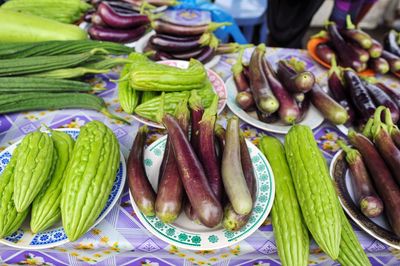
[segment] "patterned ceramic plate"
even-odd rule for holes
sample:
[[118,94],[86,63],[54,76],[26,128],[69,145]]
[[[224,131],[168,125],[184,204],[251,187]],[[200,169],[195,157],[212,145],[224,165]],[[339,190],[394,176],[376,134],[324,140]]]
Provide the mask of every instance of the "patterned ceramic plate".
[[[149,231],[162,240],[170,244],[183,248],[194,250],[210,250],[217,249],[233,245],[251,235],[266,219],[272,207],[275,193],[275,188],[273,174],[272,170],[266,158],[256,146],[249,141],[247,141],[253,164],[257,180],[257,188],[256,199],[252,213],[248,223],[240,230],[236,232],[231,232],[224,229],[220,226],[213,228],[209,228],[199,225],[188,219],[183,212],[173,224],[164,224],[156,217],[147,217],[142,214],[134,202],[130,193],[130,200],[135,212],[142,223]],[[157,188],[159,170],[162,160],[166,142],[166,136],[151,144],[145,151],[144,156],[144,161],[146,172],[155,191]]]
[[[265,123],[259,120],[255,114],[253,115],[250,114],[241,109],[237,104],[235,99],[237,94],[236,86],[232,76],[225,82],[228,92],[228,99],[227,104],[230,110],[240,118],[244,121],[253,126],[261,129],[267,131],[275,133],[284,134],[288,132],[291,127],[280,122],[270,123]],[[304,119],[300,124],[309,126],[313,129],[319,126],[324,120],[323,116],[320,113],[312,104],[309,110]]]
[[[219,97],[218,108],[218,114],[222,112],[226,105],[227,101],[227,90],[225,85],[222,79],[213,71],[209,69],[207,69],[207,71],[208,77],[212,85],[214,90],[218,96]],[[176,60],[164,60],[166,61],[162,61],[158,62],[160,63],[181,68],[187,68],[189,64],[189,62],[188,61]],[[133,117],[138,121],[153,127],[160,128],[165,128],[161,124],[151,121],[147,119],[134,114]]]
[[334,157],[331,162],[330,169],[330,174],[336,187],[341,205],[350,218],[367,233],[376,239],[396,249],[400,249],[400,238],[395,236],[395,234],[391,232],[391,230],[385,215],[382,215],[376,218],[368,218],[363,215],[355,203],[355,198],[351,178],[345,158],[344,152],[341,149]]
[[[49,229],[40,233],[34,234],[30,231],[29,223],[30,219],[27,218],[22,227],[10,236],[0,240],[0,243],[16,248],[28,250],[34,250],[52,248],[69,242],[67,237],[61,224],[61,221]],[[95,222],[92,228],[102,221],[113,207],[121,195],[126,179],[126,166],[124,157],[121,152],[119,168],[111,192],[107,201],[106,205]],[[19,141],[6,149],[0,153],[0,175],[8,163],[15,148],[21,142]],[[76,140],[80,131],[79,129],[56,129],[65,132],[72,136]]]
[[[135,46],[135,51],[139,53],[143,53],[143,51],[147,44],[151,36],[155,35],[156,34],[155,31],[151,31],[145,35],[137,41],[136,42],[134,48]],[[221,58],[221,56],[219,55],[215,55],[210,61],[205,64],[205,67],[210,68],[211,68],[217,65]]]

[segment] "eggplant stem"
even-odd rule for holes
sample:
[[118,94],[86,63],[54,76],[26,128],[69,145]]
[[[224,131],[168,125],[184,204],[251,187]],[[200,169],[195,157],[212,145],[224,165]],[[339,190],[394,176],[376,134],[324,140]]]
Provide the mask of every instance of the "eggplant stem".
[[207,108],[204,111],[202,118],[200,122],[201,123],[208,121],[212,121],[212,119],[214,119],[214,123],[217,114],[218,106],[218,99],[219,99],[217,95],[215,94],[212,101],[211,105]]
[[198,42],[199,42],[200,46],[205,46],[210,44],[211,40],[211,33],[207,32],[204,32],[201,36]]
[[351,164],[355,163],[360,156],[360,154],[357,150],[350,147],[345,144],[342,140],[338,140],[337,143],[343,150],[346,154],[346,161],[350,164]]
[[186,98],[181,101],[180,102],[176,108],[175,111],[175,117],[179,120],[189,121],[190,117],[190,115],[189,110],[187,106],[188,104],[189,96],[186,97]]
[[200,96],[198,94],[196,90],[192,90],[189,99],[189,105],[191,109],[197,111],[205,108],[203,106],[202,104],[202,100]]
[[243,55],[245,50],[244,48],[240,48],[238,57],[236,62],[231,68],[231,72],[232,70],[233,75],[237,75],[241,73],[243,70]]
[[341,69],[338,67],[336,57],[334,57],[336,56],[332,57],[331,62],[331,67],[329,71],[328,70],[328,74],[329,78],[334,72],[337,76],[341,81],[343,84],[342,78]]
[[349,29],[356,29],[356,26],[352,23],[351,18],[352,17],[348,14],[346,17],[346,28]]
[[372,139],[372,136],[371,129],[374,122],[374,119],[370,118],[367,122],[362,133],[365,136],[370,139]]
[[218,46],[220,41],[218,39],[214,34],[211,34],[211,36],[209,44],[208,43],[209,47],[210,47],[214,49],[217,49]]
[[391,134],[392,136],[393,131],[399,130],[398,129],[398,128],[393,122],[390,110],[387,107],[385,110],[385,122],[387,129],[390,135]]
[[207,28],[206,32],[207,31],[211,32],[214,31],[219,28],[225,26],[229,26],[233,24],[229,22],[225,22],[219,23],[211,22],[207,27]]
[[374,140],[377,137],[380,132],[380,130],[386,130],[386,125],[382,123],[381,118],[382,113],[385,109],[387,107],[383,106],[379,106],[376,110],[374,114],[374,119],[373,117],[374,122],[372,126],[371,127],[371,132],[373,136]]
[[320,38],[324,38],[324,39],[328,38],[328,34],[327,31],[323,30],[321,30],[321,31],[311,36],[311,39]]

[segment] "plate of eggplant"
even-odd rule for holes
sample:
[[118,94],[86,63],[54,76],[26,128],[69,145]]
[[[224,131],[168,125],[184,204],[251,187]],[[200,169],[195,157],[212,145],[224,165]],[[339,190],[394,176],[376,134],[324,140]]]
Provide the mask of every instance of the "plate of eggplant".
[[324,118],[311,102],[317,99],[321,99],[324,94],[320,92],[321,90],[315,82],[315,76],[310,72],[304,70],[304,66],[301,61],[296,61],[297,68],[302,71],[297,71],[293,65],[286,60],[279,60],[276,71],[265,56],[265,45],[261,43],[252,53],[248,67],[246,67],[241,63],[244,49],[240,53],[237,61],[232,67],[233,76],[226,81],[226,85],[228,92],[228,106],[232,112],[238,116],[244,121],[258,128],[271,132],[284,134],[288,132],[292,124],[298,123],[310,126],[313,129],[320,125],[324,120]]
[[399,173],[400,161],[399,140],[400,132],[397,127],[386,119],[384,124],[381,120],[382,111],[384,110],[386,118],[390,117],[390,110],[385,107],[379,107],[376,111],[370,129],[362,133],[358,133],[352,130],[349,131],[348,138],[351,146],[346,145],[343,141],[337,142],[342,149],[333,157],[330,167],[330,172],[331,176],[335,182],[340,202],[345,211],[356,224],[373,237],[390,246],[399,249],[400,247],[400,171]]
[[[188,127],[183,110],[175,118],[170,115],[164,116],[163,121],[169,134],[159,139],[144,149],[146,137],[146,129],[141,128],[134,142],[128,163],[130,186],[130,199],[134,210],[142,224],[155,236],[172,245],[191,250],[211,250],[223,248],[235,244],[249,236],[265,221],[272,207],[275,191],[273,173],[267,160],[258,148],[240,134],[239,120],[236,116],[229,119],[226,131],[218,124],[214,125],[216,116],[211,116],[207,108],[199,123],[199,134],[191,134],[190,142],[186,135]],[[214,143],[214,139],[223,140]],[[215,139],[214,131],[218,135]],[[192,126],[195,121],[192,117]]]
[[[208,32],[202,33],[195,35],[190,35],[186,36],[180,35],[173,35],[168,32],[164,32],[160,33],[156,31],[156,29],[143,36],[137,43],[135,47],[137,52],[153,52],[152,58],[156,61],[161,60],[189,60],[190,58],[194,58],[202,62],[206,67],[211,68],[215,66],[219,61],[221,56],[215,53],[219,42],[213,34]],[[201,25],[195,27],[202,27],[204,31],[207,26]],[[159,23],[168,24],[170,23],[163,21]],[[182,27],[190,27],[188,26],[179,26]]]

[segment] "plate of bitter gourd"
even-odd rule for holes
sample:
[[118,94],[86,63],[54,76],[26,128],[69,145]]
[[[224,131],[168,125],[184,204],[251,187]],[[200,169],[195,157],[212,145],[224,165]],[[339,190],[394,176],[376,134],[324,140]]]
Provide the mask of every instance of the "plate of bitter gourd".
[[117,138],[111,129],[99,121],[90,121],[79,129],[40,129],[29,133],[0,153],[0,243],[17,248],[32,250],[50,248],[77,240],[102,221],[113,207],[121,194],[126,178],[126,165]]

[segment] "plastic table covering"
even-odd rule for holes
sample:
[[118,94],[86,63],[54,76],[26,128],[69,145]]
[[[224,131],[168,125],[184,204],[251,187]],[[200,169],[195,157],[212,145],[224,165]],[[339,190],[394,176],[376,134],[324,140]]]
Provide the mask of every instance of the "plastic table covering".
[[[171,246],[157,238],[147,231],[134,214],[129,201],[128,190],[126,186],[124,192],[119,201],[106,218],[97,226],[76,242],[63,245],[55,248],[37,251],[19,250],[0,244],[0,265],[18,264],[49,265],[86,265],[90,264],[107,265],[228,265],[281,265],[278,257],[270,217],[256,232],[246,239],[231,247],[212,251],[191,251]],[[113,130],[120,142],[122,150],[126,158],[140,124],[124,113],[120,108],[117,95],[116,84],[109,82],[107,78],[118,78],[118,73],[94,76],[90,81],[99,86],[104,86],[108,89],[98,94],[104,98],[112,112],[125,117],[133,123],[129,126],[109,119],[97,112],[82,110],[66,110],[27,112],[0,116],[0,150],[4,149],[28,133],[37,129],[43,123],[53,128],[79,128],[88,121],[96,119],[104,122]],[[354,227],[360,241],[373,265],[400,265],[400,251],[387,246],[363,232],[359,228]],[[344,137],[335,126],[326,122],[314,130],[315,137],[329,164],[331,158],[338,148],[335,142],[339,137]],[[267,54],[271,62],[293,56],[300,58],[307,63],[307,67],[316,74],[317,80],[322,84],[326,83],[326,71],[314,63],[304,50],[268,48]],[[312,242],[310,249],[309,265],[337,265]],[[224,55],[218,64],[213,69],[225,80],[231,75],[230,67],[235,61],[236,55]],[[241,122],[241,126],[247,137],[257,144],[261,133],[267,133]],[[152,129],[148,140],[148,144],[155,140],[163,134],[163,130]],[[217,121],[225,126],[226,119],[232,113],[226,108]],[[383,77],[384,82],[394,88],[399,81],[388,77]],[[250,50],[244,54],[249,59]],[[282,139],[284,135],[276,135]]]

